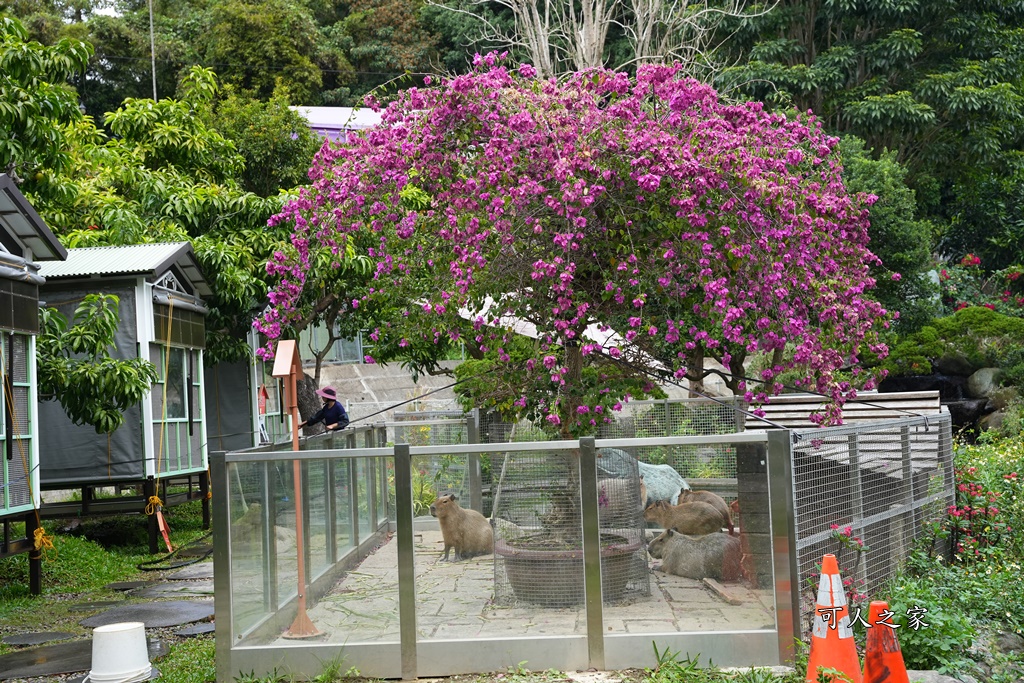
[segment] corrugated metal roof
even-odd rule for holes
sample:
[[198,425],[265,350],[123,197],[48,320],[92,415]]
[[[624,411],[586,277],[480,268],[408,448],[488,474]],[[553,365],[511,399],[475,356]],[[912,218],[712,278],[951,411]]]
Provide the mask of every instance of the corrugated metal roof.
[[191,245],[186,242],[171,243],[155,243],[119,246],[77,248],[68,249],[67,261],[42,263],[39,274],[49,280],[83,278],[97,276],[142,275],[149,276],[162,275],[174,264],[187,277],[200,296],[208,296],[212,293],[196,262]]
[[0,174],[0,224],[30,250],[33,261],[42,261],[54,259],[63,259],[67,252],[17,187],[11,178],[5,174]]

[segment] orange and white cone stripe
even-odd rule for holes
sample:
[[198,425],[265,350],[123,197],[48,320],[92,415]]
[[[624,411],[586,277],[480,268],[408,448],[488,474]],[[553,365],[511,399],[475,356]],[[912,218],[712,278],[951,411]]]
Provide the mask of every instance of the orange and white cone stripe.
[[[840,639],[853,638],[853,632],[846,598],[840,574],[827,574],[823,571],[820,580],[817,597],[817,607],[813,629],[813,636],[820,638],[825,638],[830,628],[836,630]],[[822,607],[829,608],[845,608],[840,610],[829,609],[824,614],[821,610]]]
[[862,674],[854,640],[852,626],[846,597],[835,555],[824,555],[822,562],[821,576],[817,595],[806,679],[806,683],[817,683],[819,669],[823,668],[835,670],[843,674],[850,683],[862,683]]

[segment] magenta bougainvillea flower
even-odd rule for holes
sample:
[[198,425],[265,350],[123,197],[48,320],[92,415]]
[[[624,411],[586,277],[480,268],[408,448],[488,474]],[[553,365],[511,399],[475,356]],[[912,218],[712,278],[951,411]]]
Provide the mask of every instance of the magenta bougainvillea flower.
[[[513,364],[508,381],[543,383],[551,393],[542,401],[510,387],[506,408],[538,411],[552,423],[606,421],[626,392],[611,387],[613,372],[594,375],[607,391],[572,392],[582,368],[602,364],[670,372],[678,378],[700,377],[706,359],[717,359],[732,376],[730,386],[749,400],[762,401],[781,390],[779,375],[795,368],[804,388],[828,395],[838,404],[873,379],[857,371],[860,353],[886,354],[876,333],[891,317],[868,293],[874,285],[867,268],[878,259],[868,250],[867,209],[874,197],[849,195],[842,184],[836,143],[811,115],[769,113],[758,103],[726,104],[710,87],[685,77],[678,66],[642,66],[635,77],[600,69],[557,80],[537,80],[531,67],[509,68],[494,54],[478,58],[472,73],[401,92],[383,112],[383,124],[321,151],[310,174],[313,183],[275,219],[293,226],[292,249],[275,255],[267,270],[281,279],[270,295],[272,308],[256,325],[272,342],[293,321],[312,263],[311,246],[326,246],[341,260],[346,240],[359,236],[376,266],[375,282],[356,310],[382,310],[365,304],[389,300],[401,311],[377,327],[375,354],[454,339]],[[511,355],[511,321],[527,322],[537,342],[529,362]],[[754,357],[762,358],[756,383],[742,378]]]

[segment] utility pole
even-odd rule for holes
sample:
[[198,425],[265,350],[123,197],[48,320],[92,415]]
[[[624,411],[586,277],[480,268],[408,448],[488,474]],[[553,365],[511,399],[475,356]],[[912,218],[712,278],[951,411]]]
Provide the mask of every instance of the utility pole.
[[158,101],[156,68],[155,49],[155,38],[154,29],[153,8],[153,4],[152,0],[148,0],[149,17],[150,25],[151,57],[151,66],[153,93],[153,100]]

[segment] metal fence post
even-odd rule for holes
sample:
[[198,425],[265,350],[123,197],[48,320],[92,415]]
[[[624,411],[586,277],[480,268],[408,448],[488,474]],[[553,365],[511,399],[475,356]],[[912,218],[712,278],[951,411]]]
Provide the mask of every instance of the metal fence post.
[[408,444],[401,444],[394,447],[395,473],[397,543],[398,549],[399,606],[401,659],[401,669],[403,681],[417,678],[417,645],[413,532],[413,506],[410,450]]
[[[848,436],[848,442],[850,469],[850,480],[852,511],[852,525],[855,537],[864,538],[865,529],[863,521],[865,517],[863,495],[863,480],[859,457],[859,433],[853,433]],[[856,580],[863,591],[867,585],[867,569],[868,555],[864,553],[859,553],[858,561],[855,570]]]
[[[482,477],[480,457],[479,453],[472,453],[468,455],[469,483],[469,489],[470,493],[469,502],[471,508],[483,514],[482,485]],[[467,432],[468,444],[480,444],[479,431],[479,409],[474,409],[467,417]]]
[[775,591],[779,654],[781,663],[794,660],[794,641],[802,631],[800,620],[800,580],[797,544],[795,485],[793,473],[791,430],[768,430],[767,465],[775,578]]
[[217,599],[215,603],[215,657],[217,680],[234,680],[234,676],[231,647],[234,641],[233,632],[234,627],[231,582],[230,527],[230,509],[229,488],[224,451],[217,451],[209,454],[209,461],[211,476],[213,515],[213,530],[214,590]]
[[605,653],[603,635],[603,602],[601,568],[601,553],[597,488],[597,472],[595,439],[591,437],[582,437],[579,442],[579,460],[583,529],[584,579],[588,651],[590,667],[600,670],[605,669]]
[[904,521],[903,538],[908,546],[914,541],[915,530],[919,527],[918,521],[919,515],[914,506],[915,500],[912,460],[912,453],[910,439],[909,427],[902,427],[900,431],[901,445],[901,467],[903,482],[905,489],[903,493],[906,507],[906,511],[903,516]]

